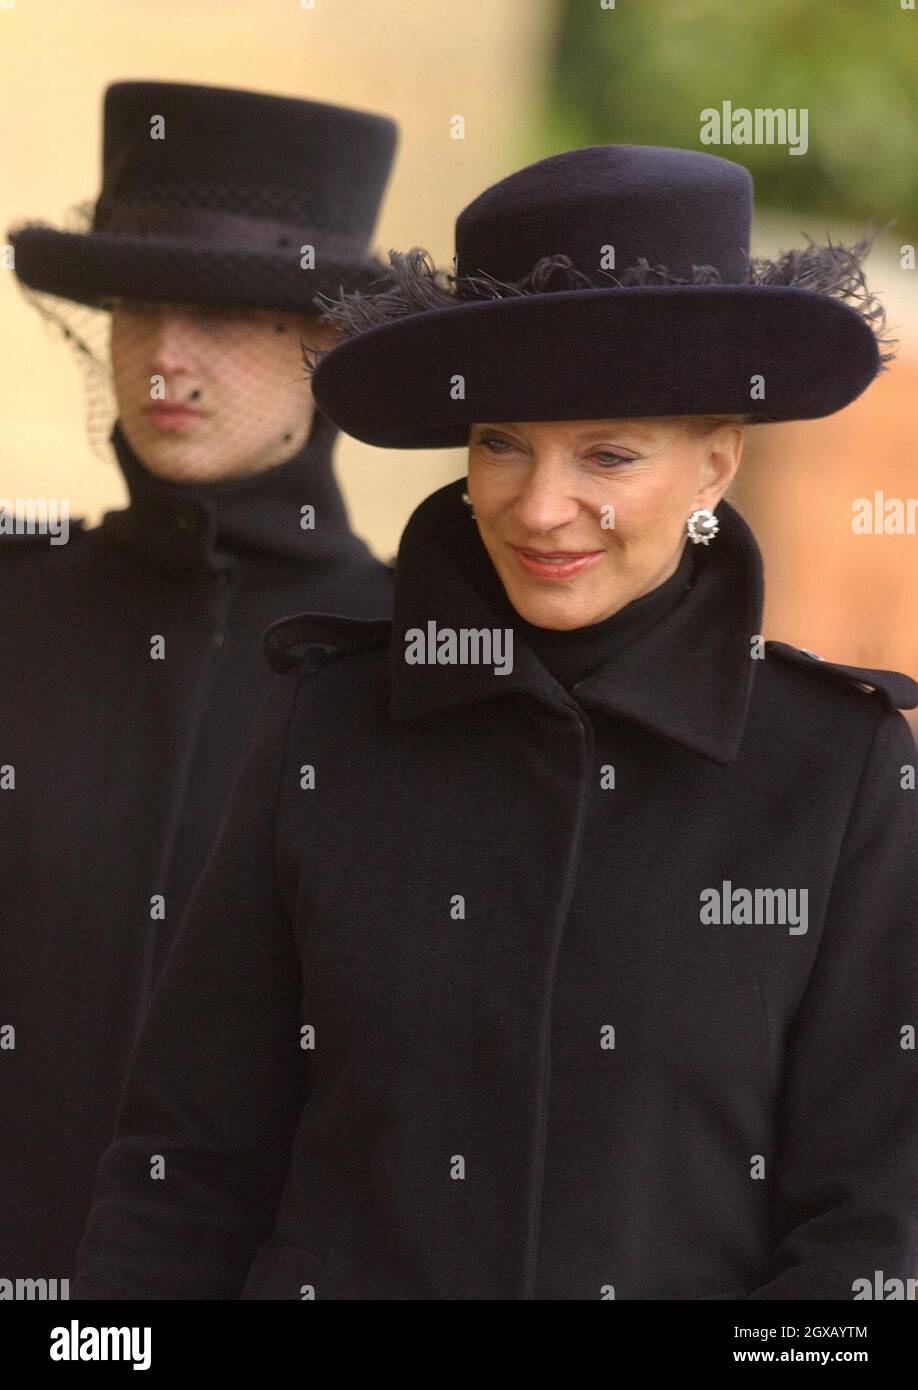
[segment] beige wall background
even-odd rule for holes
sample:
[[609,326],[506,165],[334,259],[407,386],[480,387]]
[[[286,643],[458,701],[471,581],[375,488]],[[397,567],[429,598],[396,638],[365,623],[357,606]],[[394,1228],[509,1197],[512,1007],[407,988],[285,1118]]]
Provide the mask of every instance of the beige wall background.
[[[401,126],[400,148],[375,239],[379,251],[424,244],[442,265],[451,259],[454,216],[484,186],[550,149],[540,148],[537,120],[555,19],[554,0],[314,0],[314,7],[285,0],[0,0],[1,228],[32,216],[58,222],[73,204],[95,196],[99,181],[102,92],[112,80],[138,78],[195,81],[333,101],[390,114]],[[829,419],[751,430],[733,500],[754,527],[767,568],[764,634],[816,650],[830,659],[900,669],[918,677],[918,537],[852,535],[851,500],[879,489],[898,499],[918,496],[918,273],[902,268],[895,231],[885,234],[867,269],[900,340],[898,361],[856,403]],[[0,379],[3,391],[0,496],[69,496],[72,515],[95,521],[105,508],[123,504],[124,490],[115,465],[90,453],[85,426],[85,388],[70,351],[49,333],[7,273],[0,273]],[[394,554],[404,523],[421,498],[464,470],[462,451],[381,452],[342,437],[336,463],[354,527],[384,558]],[[802,233],[854,242],[863,230],[757,207],[752,250],[765,255],[802,242]],[[450,120],[459,113],[465,117],[466,139],[450,138]],[[896,217],[896,207],[877,207],[877,222]]]
[[[901,237],[892,229],[880,238],[866,264],[867,281],[887,309],[887,332],[898,340],[895,359],[851,406],[826,418],[748,429],[744,463],[736,480],[733,501],[752,526],[762,549],[765,573],[764,635],[816,651],[827,659],[851,665],[899,670],[918,680],[918,534],[855,534],[851,515],[857,498],[873,499],[877,491],[887,499],[918,499],[918,273],[902,266]],[[834,219],[827,227],[810,218],[770,212],[757,215],[754,249],[769,255],[780,247],[802,244],[803,234],[853,245],[866,229]],[[918,710],[903,712],[918,740]]]
[[[379,250],[426,245],[442,264],[451,260],[454,216],[478,192],[528,158],[526,143],[542,82],[553,11],[549,0],[314,0],[314,9],[292,0],[16,0],[13,9],[0,8],[0,111],[3,157],[0,167],[0,228],[31,217],[58,223],[73,204],[96,196],[100,178],[102,93],[113,80],[158,79],[235,86],[350,105],[392,116],[401,126],[400,146],[375,240]],[[49,333],[8,270],[0,275],[0,378],[3,388],[0,496],[68,496],[72,515],[96,520],[105,508],[122,505],[126,495],[116,466],[93,455],[86,436],[83,381],[69,349]],[[385,558],[394,552],[407,517],[422,498],[463,471],[461,451],[396,453],[369,448],[342,436],[336,466],[355,529]],[[465,117],[465,140],[450,138],[450,120],[456,113]]]

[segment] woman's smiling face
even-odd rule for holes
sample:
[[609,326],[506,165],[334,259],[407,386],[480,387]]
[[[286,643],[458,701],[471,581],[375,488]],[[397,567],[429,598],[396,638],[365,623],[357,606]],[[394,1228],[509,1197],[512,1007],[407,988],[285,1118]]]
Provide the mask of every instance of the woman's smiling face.
[[739,465],[743,446],[743,424],[731,420],[714,424],[709,417],[658,417],[635,419],[476,424],[469,435],[468,489],[482,541],[513,605],[524,621],[546,628],[573,629],[602,621],[636,598],[660,585],[675,572],[686,540],[686,521],[694,508],[715,508]]

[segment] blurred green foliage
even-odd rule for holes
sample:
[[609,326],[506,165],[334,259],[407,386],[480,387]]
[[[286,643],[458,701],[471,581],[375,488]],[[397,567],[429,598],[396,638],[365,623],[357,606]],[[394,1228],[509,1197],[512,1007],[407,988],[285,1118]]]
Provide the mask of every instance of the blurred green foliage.
[[[891,234],[898,241],[913,240],[918,226],[918,11],[900,9],[899,0],[699,0],[616,0],[615,9],[603,9],[599,0],[559,0],[549,94],[538,139],[540,156],[588,144],[621,143],[672,145],[702,150],[744,163],[754,175],[757,205],[825,213],[875,228],[895,218]],[[729,100],[734,108],[808,108],[808,151],[797,157],[779,145],[705,145],[700,142],[701,110]]]

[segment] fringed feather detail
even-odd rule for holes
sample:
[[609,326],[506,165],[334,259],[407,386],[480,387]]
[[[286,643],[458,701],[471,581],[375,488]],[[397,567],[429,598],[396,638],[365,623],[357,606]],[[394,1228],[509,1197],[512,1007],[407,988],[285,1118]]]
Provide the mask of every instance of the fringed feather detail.
[[[562,254],[541,258],[521,280],[506,283],[486,274],[457,276],[438,269],[427,251],[417,246],[406,253],[389,251],[390,268],[378,291],[348,292],[337,297],[317,296],[323,318],[348,337],[423,311],[453,307],[462,302],[596,287],[593,281]],[[807,236],[808,246],[780,253],[776,258],[749,257],[747,282],[751,285],[781,286],[825,294],[849,304],[867,322],[878,344],[883,365],[894,357],[898,339],[887,337],[885,308],[867,286],[863,263],[879,232],[848,247],[831,242],[820,246]],[[618,277],[604,271],[611,284],[621,287],[694,284],[715,285],[723,283],[715,266],[693,266],[691,278],[676,276],[664,265],[653,266],[641,258]],[[308,348],[303,350],[307,371],[313,372],[326,351]]]
[[885,364],[896,356],[894,349],[899,340],[886,334],[887,324],[885,308],[867,285],[863,263],[873,246],[877,233],[871,237],[865,236],[851,248],[834,243],[829,239],[826,245],[818,245],[808,236],[808,246],[781,253],[775,260],[755,256],[750,261],[751,284],[787,286],[829,295],[849,305],[866,321],[874,334],[880,351],[881,362]]

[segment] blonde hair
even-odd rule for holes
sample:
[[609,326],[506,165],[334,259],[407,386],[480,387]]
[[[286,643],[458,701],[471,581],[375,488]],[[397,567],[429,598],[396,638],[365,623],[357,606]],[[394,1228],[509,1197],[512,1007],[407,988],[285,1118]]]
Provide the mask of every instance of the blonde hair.
[[708,433],[722,425],[730,423],[737,423],[745,426],[750,423],[749,416],[740,414],[718,414],[716,415],[692,415],[684,417],[690,426],[703,433]]

